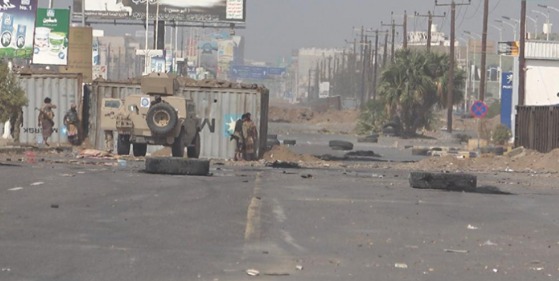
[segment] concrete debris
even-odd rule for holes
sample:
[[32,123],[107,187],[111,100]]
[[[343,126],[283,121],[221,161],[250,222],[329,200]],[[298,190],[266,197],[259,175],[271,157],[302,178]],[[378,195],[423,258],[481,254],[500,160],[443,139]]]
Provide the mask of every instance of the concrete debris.
[[468,250],[464,250],[448,249],[444,249],[445,252],[450,253],[460,253],[464,254],[469,252]]
[[480,229],[477,227],[469,224],[467,227],[467,229],[474,230]]
[[398,268],[403,269],[407,269],[408,267],[408,265],[404,263],[395,263],[395,267]]
[[260,274],[260,272],[258,270],[254,269],[249,269],[245,271],[247,272],[246,273],[250,276],[259,276]]

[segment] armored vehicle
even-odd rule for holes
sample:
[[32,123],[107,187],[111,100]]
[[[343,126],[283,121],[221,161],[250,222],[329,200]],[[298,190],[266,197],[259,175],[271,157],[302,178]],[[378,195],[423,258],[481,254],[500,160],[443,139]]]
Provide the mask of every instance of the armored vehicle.
[[175,95],[178,88],[178,83],[173,75],[162,73],[153,73],[141,78],[141,95],[134,95],[126,96],[124,100],[114,99],[104,99],[101,108],[102,116],[101,127],[105,130],[115,129],[118,133],[117,144],[117,154],[122,155],[128,155],[132,144],[133,156],[145,156],[147,151],[147,145],[160,145],[171,147],[172,157],[184,157],[185,148],[188,158],[198,158],[200,153],[200,119],[196,116],[194,103],[189,99]]

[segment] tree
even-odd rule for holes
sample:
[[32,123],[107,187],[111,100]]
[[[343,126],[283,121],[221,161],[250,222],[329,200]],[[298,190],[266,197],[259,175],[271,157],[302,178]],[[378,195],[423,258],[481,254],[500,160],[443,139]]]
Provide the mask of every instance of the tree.
[[23,117],[22,107],[27,105],[28,101],[24,91],[23,91],[15,74],[11,72],[7,64],[3,62],[0,62],[0,122],[12,121],[12,125],[15,131],[13,135],[15,143],[19,142],[19,128],[21,125]]
[[[423,127],[429,128],[432,120],[435,107],[445,108],[445,87],[448,77],[448,55],[406,49],[396,52],[394,63],[390,64],[381,74],[379,86],[379,95],[385,103],[385,109],[388,119],[398,115],[401,122],[402,131],[405,136],[415,135],[417,129]],[[463,71],[456,70],[457,74],[455,80],[454,103],[458,104],[462,102],[464,80],[465,76]]]

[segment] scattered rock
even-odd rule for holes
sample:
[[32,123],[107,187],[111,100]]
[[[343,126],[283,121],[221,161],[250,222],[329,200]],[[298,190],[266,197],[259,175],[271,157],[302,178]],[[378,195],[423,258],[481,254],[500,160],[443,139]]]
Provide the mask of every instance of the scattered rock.
[[439,173],[417,172],[411,172],[409,181],[412,188],[423,189],[437,189],[453,191],[465,191],[472,192],[476,190],[477,181],[477,177],[473,175],[466,174],[460,173]]

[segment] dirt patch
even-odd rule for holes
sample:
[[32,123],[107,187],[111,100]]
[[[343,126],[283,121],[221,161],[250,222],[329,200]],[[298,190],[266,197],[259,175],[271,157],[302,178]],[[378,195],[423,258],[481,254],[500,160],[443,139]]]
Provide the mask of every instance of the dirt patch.
[[504,156],[497,156],[489,154],[480,157],[460,159],[455,156],[431,157],[416,163],[400,164],[402,168],[422,170],[444,170],[453,171],[457,170],[464,171],[497,171],[520,172],[543,172],[556,173],[559,169],[559,149],[557,149],[545,154],[530,150],[526,150],[520,155],[514,157]]
[[171,148],[169,147],[165,147],[163,148],[152,153],[151,152],[151,156],[156,157],[160,157],[171,156]]
[[303,154],[299,154],[295,153],[288,148],[282,145],[278,145],[273,147],[270,151],[267,151],[264,155],[263,160],[268,161],[277,161],[275,160],[290,162],[321,162],[323,161],[311,155]]

